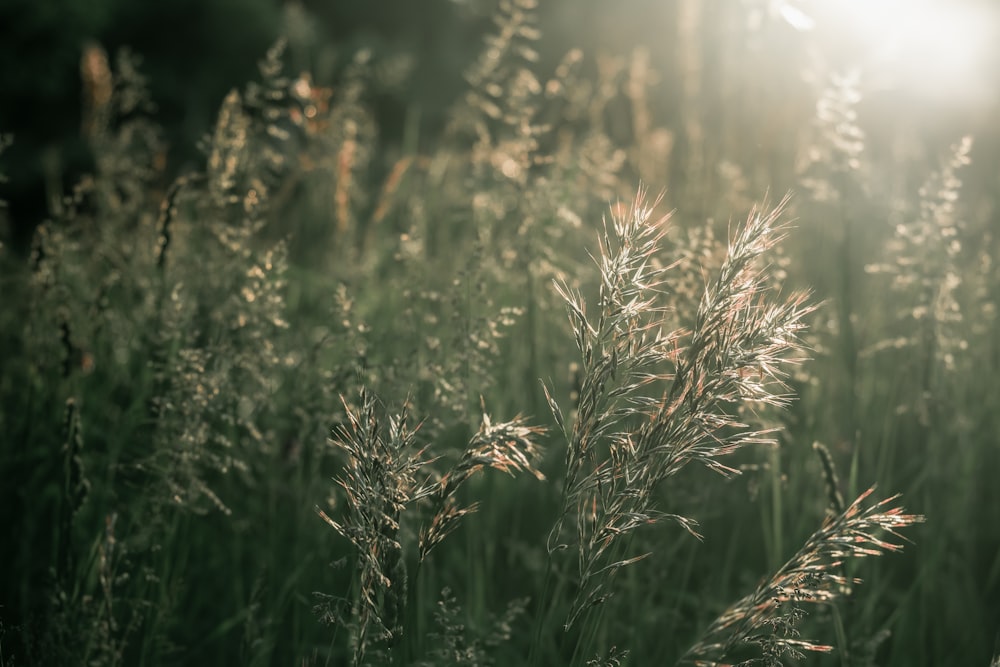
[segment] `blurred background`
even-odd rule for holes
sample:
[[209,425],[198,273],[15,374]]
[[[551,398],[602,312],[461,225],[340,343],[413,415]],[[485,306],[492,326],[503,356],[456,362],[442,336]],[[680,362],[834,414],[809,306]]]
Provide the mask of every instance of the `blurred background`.
[[[669,143],[662,179],[650,187],[680,190],[691,179],[710,192],[721,160],[742,168],[754,189],[783,192],[797,185],[795,169],[804,159],[801,134],[814,115],[816,100],[832,75],[855,77],[861,124],[880,188],[898,186],[962,135],[975,135],[977,157],[968,177],[990,188],[996,185],[1000,99],[1000,7],[989,0],[844,0],[621,0],[549,0],[539,4],[538,74],[551,72],[570,49],[581,49],[590,72],[603,68],[604,85],[619,86],[606,113],[609,135],[624,146],[638,133],[661,127],[656,140]],[[428,148],[443,129],[447,111],[464,89],[463,73],[478,54],[496,3],[489,0],[382,0],[366,3],[325,0],[189,0],[153,5],[116,0],[2,0],[0,10],[0,130],[16,140],[0,158],[9,182],[3,187],[15,228],[4,231],[22,244],[54,200],[92,165],[83,134],[86,77],[80,74],[84,47],[97,44],[111,54],[126,46],[140,58],[166,138],[166,178],[202,160],[197,147],[227,91],[252,77],[267,47],[283,35],[289,40],[288,71],[309,73],[318,86],[333,86],[357,49],[370,50],[377,76],[368,92],[383,146],[399,145],[407,131]],[[629,83],[644,86],[648,128],[634,128]],[[687,157],[696,152],[706,172],[693,174]]]

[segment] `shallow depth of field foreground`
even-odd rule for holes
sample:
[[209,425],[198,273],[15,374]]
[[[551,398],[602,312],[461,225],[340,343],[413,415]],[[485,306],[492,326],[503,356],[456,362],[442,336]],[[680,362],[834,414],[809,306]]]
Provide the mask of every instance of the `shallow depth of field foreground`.
[[[181,21],[170,9],[128,10],[117,0],[82,9],[65,0],[65,20],[35,9],[0,9],[2,59],[24,67],[0,76],[0,137],[0,451],[0,665],[564,666],[1000,666],[1000,74],[1000,10],[984,0],[662,0],[446,0],[415,6],[386,0],[385,14],[334,1],[249,2],[239,12],[216,0]],[[53,47],[35,63],[31,42],[50,29]],[[41,104],[67,88],[74,104]]]

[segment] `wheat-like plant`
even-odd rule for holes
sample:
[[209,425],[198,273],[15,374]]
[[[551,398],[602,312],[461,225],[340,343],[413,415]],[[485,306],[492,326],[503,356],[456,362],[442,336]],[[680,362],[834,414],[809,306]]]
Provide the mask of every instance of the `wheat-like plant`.
[[570,429],[558,405],[549,397],[553,412],[567,439],[566,472],[562,511],[550,535],[549,552],[574,545],[578,555],[579,592],[565,625],[569,629],[585,611],[611,596],[611,581],[619,569],[651,555],[629,553],[630,536],[639,528],[668,518],[695,535],[695,520],[659,510],[657,488],[691,462],[698,462],[726,476],[737,473],[721,459],[748,445],[771,442],[770,429],[755,429],[734,417],[734,407],[741,403],[785,406],[790,397],[780,392],[783,366],[796,360],[801,352],[797,337],[803,317],[812,310],[801,293],[782,300],[769,300],[762,257],[781,237],[781,205],[769,212],[755,211],[734,236],[717,277],[706,287],[691,330],[665,330],[660,293],[668,288],[668,267],[654,267],[665,220],[655,218],[641,190],[632,207],[606,225],[598,259],[601,278],[597,315],[588,316],[584,299],[564,285],[557,286],[567,303],[582,362],[583,376],[576,420]]
[[357,409],[344,402],[348,423],[337,428],[330,442],[347,455],[344,472],[336,480],[346,499],[345,516],[337,521],[324,510],[317,507],[319,516],[352,544],[357,555],[355,594],[348,623],[353,631],[353,664],[362,665],[369,649],[377,644],[399,640],[403,633],[408,581],[405,554],[401,536],[405,510],[424,499],[434,497],[434,512],[431,521],[419,531],[419,564],[452,532],[464,516],[475,512],[479,503],[461,506],[455,496],[461,485],[485,467],[512,473],[525,471],[542,480],[535,461],[540,451],[536,439],[544,430],[526,425],[522,418],[494,424],[483,406],[482,425],[471,439],[461,459],[444,475],[434,475],[428,467],[436,460],[423,456],[427,448],[418,446],[418,427],[410,428],[406,407],[396,415],[380,418],[376,396],[363,388]]
[[421,529],[419,539],[420,561],[424,560],[433,548],[455,529],[462,517],[476,511],[478,503],[462,506],[457,502],[456,493],[460,486],[478,472],[487,467],[510,473],[529,472],[541,481],[545,476],[536,469],[534,460],[540,453],[536,440],[545,430],[529,426],[520,418],[494,425],[483,405],[482,423],[478,432],[471,439],[460,461],[448,472],[437,481],[437,507],[429,524]]
[[336,482],[344,490],[347,504],[345,517],[338,521],[332,518],[322,509],[317,508],[318,515],[351,543],[357,555],[356,598],[353,602],[353,664],[362,664],[371,644],[399,636],[406,597],[406,576],[402,545],[400,541],[400,518],[407,505],[432,493],[434,486],[417,481],[417,474],[429,461],[421,457],[425,450],[416,448],[416,428],[409,427],[406,410],[389,417],[384,427],[377,412],[377,401],[370,392],[362,391],[359,407],[355,409],[346,404],[347,424],[337,429],[331,443],[348,455],[345,470]]
[[901,550],[902,545],[883,536],[887,535],[902,539],[897,530],[924,521],[924,517],[905,513],[901,506],[892,506],[898,495],[865,506],[865,500],[875,491],[873,487],[863,493],[843,512],[827,518],[822,525],[785,564],[759,585],[755,591],[730,606],[707,628],[702,637],[682,658],[681,663],[709,667],[721,667],[733,652],[749,646],[756,647],[760,656],[740,664],[779,667],[783,657],[800,659],[804,651],[829,652],[833,647],[800,637],[797,625],[804,615],[804,604],[830,604],[860,579],[850,579],[839,573],[841,565],[848,559],[880,555]]

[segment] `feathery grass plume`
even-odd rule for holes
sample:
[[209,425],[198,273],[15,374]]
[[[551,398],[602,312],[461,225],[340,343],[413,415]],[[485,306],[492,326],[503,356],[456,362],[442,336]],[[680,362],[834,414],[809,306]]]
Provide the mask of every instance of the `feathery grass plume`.
[[801,173],[801,185],[809,190],[815,201],[836,203],[843,206],[851,202],[862,185],[856,173],[868,166],[862,159],[865,142],[864,133],[858,123],[858,105],[861,100],[860,82],[862,77],[857,70],[841,74],[835,73],[830,75],[820,94],[816,107],[815,130],[819,136]]
[[298,137],[292,134],[301,126],[292,119],[296,104],[291,99],[292,81],[283,73],[284,65],[283,59],[287,44],[285,39],[280,39],[267,50],[264,58],[258,64],[260,80],[247,83],[244,99],[244,109],[252,118],[260,135],[255,147],[256,174],[270,185],[275,184],[290,167],[289,144],[293,144]]
[[[807,162],[800,172],[800,183],[811,195],[809,203],[817,205],[814,215],[828,217],[838,223],[823,226],[818,232],[824,237],[824,245],[834,248],[828,268],[836,277],[833,298],[837,316],[826,325],[834,339],[827,345],[838,353],[837,372],[825,380],[828,391],[840,396],[839,400],[827,402],[841,431],[837,436],[844,441],[854,441],[859,427],[859,343],[860,337],[857,325],[858,293],[856,282],[858,240],[866,230],[859,223],[870,203],[871,162],[865,157],[865,135],[859,123],[859,105],[862,99],[860,70],[851,70],[844,73],[833,72],[825,78],[817,103],[813,130],[816,135],[809,149]],[[824,327],[818,326],[808,342],[813,349],[824,349],[820,340]]]
[[892,276],[891,288],[905,305],[897,311],[897,320],[911,335],[888,338],[865,351],[869,354],[888,349],[906,348],[919,352],[920,392],[916,404],[900,406],[916,410],[924,424],[929,420],[926,402],[938,382],[956,369],[956,361],[969,346],[961,326],[963,319],[961,296],[963,265],[969,259],[963,256],[962,236],[966,226],[958,207],[961,188],[961,170],[970,163],[972,138],[966,136],[952,146],[950,156],[942,167],[929,176],[919,191],[919,209],[908,213],[912,218],[895,226],[895,236],[886,241],[884,262],[866,267],[867,272]]
[[235,88],[227,94],[220,108],[207,162],[208,184],[216,206],[222,209],[239,202],[244,190],[242,180],[249,133],[251,120],[245,111],[241,95]]
[[333,209],[337,232],[343,238],[348,232],[358,234],[357,211],[367,203],[368,189],[357,185],[359,177],[365,174],[372,159],[377,130],[371,111],[365,107],[363,97],[366,91],[370,68],[371,52],[361,49],[354,56],[346,72],[344,81],[334,99],[329,118],[329,137],[335,146]]
[[280,40],[270,48],[259,64],[260,80],[248,82],[242,93],[234,88],[224,99],[213,135],[206,148],[209,187],[221,212],[229,208],[237,214],[250,217],[258,228],[263,225],[262,215],[271,199],[272,192],[288,181],[299,165],[300,151],[305,150],[308,131],[300,108],[303,102],[296,93],[297,81],[293,81],[283,74],[284,40]]
[[[31,282],[38,302],[27,320],[26,343],[41,367],[54,358],[49,348],[53,314],[57,314],[72,334],[72,341],[63,334],[62,344],[70,354],[63,375],[73,368],[91,370],[94,359],[89,350],[98,341],[107,341],[120,360],[145,337],[150,313],[145,291],[150,285],[149,259],[150,255],[148,206],[156,199],[155,184],[160,172],[163,146],[158,129],[148,116],[153,108],[145,81],[127,50],[118,54],[115,73],[104,72],[114,79],[103,128],[90,140],[95,154],[96,174],[84,176],[54,208],[53,217],[37,228],[31,252],[34,271]],[[109,311],[106,305],[116,298],[127,302],[129,306]]]
[[[175,348],[168,359],[164,359],[162,394],[156,397],[159,425],[156,436],[157,448],[140,464],[154,471],[171,502],[199,511],[202,499],[227,514],[231,509],[212,487],[211,476],[235,471],[248,472],[247,457],[256,452],[275,453],[276,439],[269,431],[276,411],[274,397],[285,369],[296,361],[284,345],[292,342],[283,334],[287,328],[284,296],[286,263],[282,244],[267,252],[255,253],[240,241],[234,258],[227,248],[206,244],[205,253],[216,253],[217,266],[227,268],[223,274],[212,274],[191,288],[176,282],[163,311],[162,328],[177,337],[167,343]],[[174,272],[186,269],[185,262],[177,261]]]
[[100,112],[98,117],[103,119],[104,127],[96,125],[90,140],[97,162],[97,195],[101,198],[105,211],[114,210],[120,212],[119,226],[145,225],[144,212],[147,208],[154,184],[164,169],[166,148],[159,126],[151,119],[156,110],[146,77],[140,69],[141,58],[127,49],[121,49],[116,54],[113,72],[96,75],[111,76],[110,96],[105,101],[106,109]]
[[460,105],[453,111],[450,132],[470,133],[477,139],[473,151],[473,163],[480,168],[497,169],[505,178],[525,184],[527,180],[527,171],[531,164],[531,156],[538,146],[534,136],[537,132],[534,121],[542,88],[530,67],[539,59],[534,44],[541,34],[536,25],[537,0],[502,0],[494,16],[496,30],[486,37],[484,48],[474,64],[464,75],[470,87]]
[[[272,194],[272,209],[299,217],[292,242],[292,256],[310,263],[334,257],[339,262],[357,262],[375,234],[373,228],[392,210],[403,175],[412,162],[412,155],[397,161],[398,170],[387,175],[380,200],[374,204],[376,185],[372,176],[380,171],[378,134],[379,128],[369,101],[374,93],[372,81],[378,66],[370,49],[361,48],[354,52],[339,77],[338,85],[333,88],[315,85],[310,74],[304,73],[290,81],[282,77],[279,85],[271,83],[270,87],[286,101],[269,113],[278,119],[269,124],[263,138],[275,148],[274,155],[281,160],[281,182]],[[273,233],[287,234],[287,225],[282,219],[282,226],[274,228]]]
[[[250,453],[273,452],[279,438],[268,431],[279,419],[275,396],[287,369],[296,363],[296,343],[283,333],[288,329],[285,299],[286,249],[281,241],[267,249],[258,239],[270,205],[269,193],[285,172],[282,144],[287,139],[283,125],[290,118],[287,80],[280,75],[280,45],[271,49],[261,66],[262,82],[249,84],[244,95],[234,90],[224,99],[207,152],[206,172],[184,175],[173,184],[160,204],[160,226],[154,262],[165,284],[159,310],[161,336],[157,372],[162,386],[156,398],[160,428],[157,450],[146,463],[166,484],[171,500],[197,508],[197,501],[205,499],[225,513],[230,510],[209,483],[208,474],[227,474],[234,469],[247,473]],[[170,262],[165,262],[167,244],[173,249]],[[182,197],[191,210],[179,210]],[[187,282],[189,275],[200,275],[202,280]],[[238,392],[227,389],[235,382]]]
[[[535,382],[538,367],[546,357],[558,355],[557,339],[545,334],[561,326],[553,292],[545,288],[553,278],[576,274],[580,259],[559,251],[564,247],[579,247],[574,238],[582,229],[580,219],[622,190],[615,166],[624,163],[625,152],[614,148],[602,134],[600,104],[591,99],[578,77],[583,52],[572,50],[548,79],[537,75],[536,41],[540,38],[535,0],[505,0],[495,9],[494,24],[475,63],[464,73],[469,85],[465,96],[452,108],[445,134],[447,149],[437,151],[413,178],[425,178],[433,187],[434,197],[410,195],[408,219],[416,224],[406,234],[407,240],[419,239],[422,251],[442,267],[452,261],[460,274],[464,308],[450,311],[459,314],[457,331],[493,328],[492,320],[477,315],[481,305],[514,288],[520,305],[494,321],[513,322],[512,314],[522,314],[515,332],[523,343],[518,365],[506,370],[516,382],[527,382],[529,409],[535,409],[542,398]],[[495,335],[458,339],[462,354],[449,356],[440,365],[446,371],[439,374],[423,363],[421,377],[438,385],[433,389],[448,400],[456,394],[464,404],[463,418],[472,416],[474,401],[499,374],[476,372],[480,357],[492,355]],[[583,132],[603,149],[590,151],[579,139]],[[483,260],[467,263],[465,272],[454,259],[474,256]],[[446,339],[434,332],[425,339],[437,347]],[[452,368],[467,361],[470,373],[453,373]],[[456,221],[450,232],[439,223],[441,219]],[[470,204],[476,224],[466,222]],[[426,294],[454,293],[440,288]],[[437,350],[427,349],[427,356],[433,360]],[[454,252],[457,239],[465,252]],[[403,288],[414,294],[411,282]]]
[[902,550],[902,544],[887,539],[886,535],[904,539],[897,530],[925,521],[922,515],[906,514],[901,506],[890,506],[898,499],[898,495],[865,506],[865,500],[875,491],[873,487],[863,493],[841,514],[827,517],[820,528],[805,543],[794,556],[750,594],[733,604],[710,625],[700,639],[681,659],[681,664],[693,664],[702,667],[721,667],[733,652],[743,648],[756,647],[761,657],[740,664],[782,665],[782,657],[798,659],[804,656],[804,651],[829,652],[833,647],[799,637],[797,626],[805,614],[804,604],[829,604],[839,597],[846,585],[862,583],[836,573],[847,559],[881,555]]
[[564,548],[562,533],[565,519],[587,490],[586,467],[597,467],[595,449],[631,411],[625,399],[652,378],[645,373],[674,349],[678,335],[663,338],[656,326],[655,294],[663,283],[663,271],[654,269],[650,261],[664,232],[665,217],[652,222],[653,208],[646,205],[641,190],[630,212],[606,222],[598,262],[601,274],[598,302],[599,312],[595,322],[588,318],[584,298],[564,283],[556,283],[556,289],[566,302],[578,349],[582,356],[582,380],[577,401],[576,417],[570,431],[560,408],[546,389],[546,394],[554,416],[568,443],[565,462],[566,474],[562,512],[549,536],[549,552]]
[[463,507],[458,504],[456,493],[462,484],[478,472],[487,467],[513,474],[517,472],[528,472],[541,481],[545,476],[534,467],[534,460],[538,458],[540,452],[536,439],[545,432],[543,428],[527,426],[522,418],[518,417],[510,421],[494,424],[482,404],[482,422],[478,431],[471,439],[460,461],[438,481],[436,509],[430,523],[421,529],[419,538],[420,562],[449,534],[456,529],[461,518],[478,510],[478,502]]
[[[363,48],[356,51],[344,70],[338,86],[334,89],[314,85],[311,74],[305,72],[293,79],[283,74],[283,59],[286,43],[283,38],[272,47],[260,65],[261,81],[247,86],[245,107],[253,119],[255,142],[265,168],[264,179],[273,210],[326,219],[332,218],[333,225],[298,227],[296,231],[303,237],[293,248],[293,255],[314,258],[336,234],[336,250],[355,250],[353,241],[362,237],[358,217],[370,198],[370,185],[366,179],[376,150],[377,128],[372,112],[365,104],[372,74],[372,51]],[[305,237],[315,248],[304,249]],[[287,234],[287,227],[283,225],[279,233]]]
[[[584,376],[576,421],[569,432],[557,404],[550,399],[554,414],[568,441],[563,510],[548,539],[550,553],[564,546],[565,521],[570,514],[575,520],[573,539],[577,547],[580,589],[565,626],[572,626],[582,612],[609,597],[611,580],[618,570],[651,554],[629,555],[623,538],[641,526],[671,519],[696,536],[694,520],[658,511],[656,488],[693,460],[726,476],[738,473],[719,459],[745,446],[772,442],[771,429],[753,429],[731,414],[741,402],[784,407],[791,398],[781,393],[784,364],[798,362],[800,321],[812,310],[801,293],[773,304],[767,300],[766,270],[761,265],[763,255],[782,237],[778,221],[784,202],[769,213],[754,211],[732,240],[716,279],[706,287],[691,332],[662,330],[664,315],[658,303],[668,268],[653,269],[652,256],[659,251],[663,220],[651,222],[652,211],[640,190],[630,213],[613,218],[613,227],[606,226],[599,262],[601,275],[598,316],[589,319],[582,298],[562,287],[583,361]],[[653,399],[646,386],[663,395]]]
[[486,36],[478,58],[464,73],[469,86],[465,95],[452,110],[446,135],[455,142],[471,170],[471,179],[467,169],[454,180],[463,199],[471,198],[480,226],[491,232],[490,243],[497,243],[503,253],[511,242],[515,248],[508,256],[520,259],[516,245],[530,223],[524,219],[533,217],[525,205],[527,193],[536,187],[536,170],[548,164],[550,156],[541,151],[540,140],[551,128],[539,122],[544,98],[543,86],[534,72],[539,57],[535,45],[541,34],[538,28],[537,0],[501,0],[493,16],[495,30]]
[[363,388],[359,407],[353,408],[344,401],[348,423],[337,429],[330,443],[347,455],[344,473],[335,480],[346,495],[346,515],[340,521],[333,519],[320,507],[315,508],[321,518],[352,544],[356,552],[355,598],[352,602],[353,664],[362,665],[369,649],[382,642],[400,639],[407,584],[403,548],[400,542],[400,517],[409,504],[431,495],[434,485],[417,481],[416,474],[431,461],[422,458],[424,449],[416,449],[416,428],[410,429],[406,407],[397,415],[387,417],[388,425],[379,418],[377,398]]

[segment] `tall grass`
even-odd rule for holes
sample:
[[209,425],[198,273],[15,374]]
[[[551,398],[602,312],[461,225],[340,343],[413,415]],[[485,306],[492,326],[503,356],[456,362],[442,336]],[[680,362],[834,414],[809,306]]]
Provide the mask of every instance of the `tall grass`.
[[[285,73],[281,43],[263,57],[260,79],[226,95],[197,169],[170,179],[141,70],[127,52],[111,64],[97,46],[86,53],[93,80],[108,83],[85,111],[96,167],[38,229],[29,259],[1,247],[0,420],[4,490],[0,622],[0,664],[609,665],[940,664],[942,660],[988,664],[999,618],[995,416],[997,349],[994,331],[998,277],[987,219],[962,209],[961,173],[974,154],[966,138],[910,194],[891,206],[865,183],[873,176],[850,77],[824,79],[800,194],[773,205],[751,206],[755,176],[726,158],[716,165],[727,190],[710,201],[708,180],[663,197],[651,199],[637,183],[665,173],[668,159],[691,159],[702,175],[724,146],[703,135],[684,153],[648,109],[649,59],[642,50],[587,71],[589,54],[573,50],[547,75],[536,64],[541,35],[533,1],[506,1],[439,138],[413,137],[399,153],[381,144],[371,103],[372,54],[357,53],[333,88]],[[876,499],[875,486],[901,491],[919,514],[905,512],[895,494]],[[721,225],[690,211],[741,221]],[[811,244],[837,251],[810,255]]]

